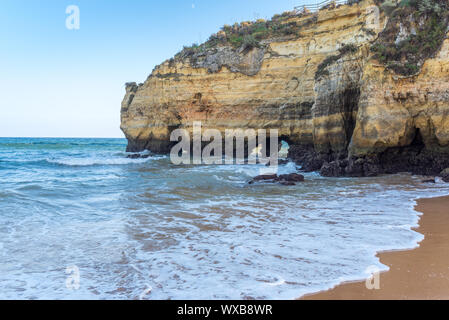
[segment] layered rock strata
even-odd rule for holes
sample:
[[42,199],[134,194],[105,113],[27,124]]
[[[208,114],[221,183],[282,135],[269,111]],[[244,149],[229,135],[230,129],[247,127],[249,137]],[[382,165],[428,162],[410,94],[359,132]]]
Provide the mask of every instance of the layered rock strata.
[[290,144],[289,156],[303,166],[303,170],[319,170],[324,176],[367,176],[405,171],[435,176],[449,166],[449,40],[446,39],[435,55],[426,60],[417,74],[410,76],[399,76],[373,58],[370,48],[387,24],[388,19],[372,0],[366,0],[355,4],[322,10],[317,13],[292,16],[286,21],[300,27],[300,33],[293,36],[278,37],[262,40],[258,46],[248,47],[217,46],[197,53],[168,60],[156,67],[146,81],[140,85],[128,83],[121,111],[121,127],[128,140],[128,152],[148,150],[158,153],[168,153],[174,143],[169,140],[173,129],[182,128],[192,132],[193,121],[201,121],[204,129],[212,128],[224,133],[226,129],[278,129],[282,140]]

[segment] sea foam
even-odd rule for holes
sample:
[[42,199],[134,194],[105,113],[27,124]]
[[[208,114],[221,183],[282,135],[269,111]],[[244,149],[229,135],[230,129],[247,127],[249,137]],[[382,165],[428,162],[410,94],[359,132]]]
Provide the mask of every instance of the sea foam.
[[[330,288],[344,281],[366,279],[369,266],[388,271],[375,255],[380,251],[416,248],[424,236],[411,229],[418,225],[420,214],[414,210],[416,198],[448,195],[449,187],[440,180],[435,184],[423,184],[420,177],[404,174],[364,178],[325,178],[316,173],[305,173],[305,182],[290,187],[265,183],[249,185],[248,181],[265,169],[264,165],[173,166],[167,157],[151,156],[146,159],[129,159],[125,152],[126,140],[85,139],[73,141],[69,139],[13,140],[17,147],[0,139],[0,257],[0,298],[19,299],[293,299],[305,294]],[[80,269],[80,286],[77,291],[66,288],[67,268],[73,265]],[[279,166],[279,174],[297,172],[294,162]]]

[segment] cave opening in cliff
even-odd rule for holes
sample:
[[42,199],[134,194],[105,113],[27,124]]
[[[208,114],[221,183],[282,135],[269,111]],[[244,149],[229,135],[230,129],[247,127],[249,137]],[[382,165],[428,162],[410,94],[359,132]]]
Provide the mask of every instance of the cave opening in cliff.
[[289,153],[290,148],[290,144],[287,138],[283,137],[282,136],[279,140],[279,158],[284,159],[282,158],[287,158]]
[[342,102],[341,100],[343,122],[344,130],[346,138],[346,148],[350,144],[356,124],[356,120],[360,95],[360,87],[356,86],[357,87],[348,88],[343,92],[342,97]]
[[415,136],[410,146],[415,148],[416,149],[422,150],[425,146],[423,138],[419,128],[417,130],[416,128]]
[[419,128],[416,128],[412,141],[407,145],[400,147],[394,147],[386,149],[379,157],[380,163],[382,165],[383,171],[387,173],[402,172],[411,172],[415,174],[429,175],[438,174],[442,169],[435,165],[432,155],[425,152],[426,146],[423,137]]

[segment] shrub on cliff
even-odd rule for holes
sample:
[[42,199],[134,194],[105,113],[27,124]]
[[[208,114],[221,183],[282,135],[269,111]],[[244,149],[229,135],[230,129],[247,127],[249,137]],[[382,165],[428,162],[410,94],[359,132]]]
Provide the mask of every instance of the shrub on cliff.
[[181,52],[178,53],[177,56],[181,56],[182,58],[189,57],[193,56],[193,55],[199,51],[199,47],[197,44],[193,44],[190,46],[184,46]]
[[[317,21],[317,15],[306,11],[301,12],[295,11],[289,11],[282,14],[274,15],[272,19],[267,21],[263,19],[259,19],[254,22],[248,21],[232,25],[224,25],[218,33],[214,34],[204,43],[200,45],[193,45],[185,48],[175,56],[181,58],[191,57],[197,53],[220,46],[231,46],[235,48],[245,47],[243,48],[258,47],[261,45],[261,41],[281,37],[296,38],[300,36],[300,31],[305,27]],[[293,18],[303,17],[310,16],[310,19],[305,19],[299,22]]]
[[355,53],[358,51],[358,47],[354,44],[347,44],[343,46],[339,49],[339,52],[341,56],[342,56],[346,54],[350,54]]
[[432,13],[441,14],[443,10],[439,3],[431,1],[432,0],[422,0],[416,4],[418,4],[419,11],[422,13]]
[[245,35],[243,39],[243,43],[242,45],[244,50],[253,49],[251,48],[259,47],[259,43],[253,35]]
[[234,47],[240,47],[243,43],[243,36],[237,34],[231,34],[228,39],[228,42]]
[[344,56],[348,54],[353,54],[357,52],[358,51],[358,47],[354,44],[346,44],[339,49],[339,53],[337,55],[333,55],[329,56],[325,59],[323,61],[319,66],[318,64],[317,70],[315,76],[315,80],[317,80],[322,77],[329,74],[327,67],[331,65],[340,59]]
[[350,5],[357,4],[363,1],[364,0],[347,0],[347,4]]
[[[431,57],[438,51],[446,37],[447,29],[449,21],[449,6],[446,0],[403,0],[396,5],[390,0],[381,2],[381,7],[389,17],[388,23],[384,31],[381,32],[378,39],[371,49],[374,54],[374,58],[380,62],[385,64],[387,68],[392,70],[401,75],[409,75],[416,74],[420,69],[425,60]],[[408,34],[404,33],[408,30]]]

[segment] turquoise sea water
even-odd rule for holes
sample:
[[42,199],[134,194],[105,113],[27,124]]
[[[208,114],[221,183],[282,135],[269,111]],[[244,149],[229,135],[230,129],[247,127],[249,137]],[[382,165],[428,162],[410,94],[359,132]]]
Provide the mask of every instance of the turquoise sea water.
[[[410,229],[418,223],[418,213],[413,210],[414,199],[449,194],[449,186],[439,181],[434,185],[423,184],[420,177],[402,174],[370,178],[324,178],[314,173],[306,174],[306,182],[293,187],[274,185],[247,185],[248,181],[259,172],[262,166],[174,166],[166,156],[152,156],[147,159],[127,159],[125,139],[21,139],[1,138],[0,143],[0,299],[178,299],[252,299],[292,299],[311,292],[328,288],[342,281],[365,278],[365,269],[373,265],[385,271],[375,256],[376,251],[412,248],[424,237]],[[282,174],[298,170],[292,162],[279,168]],[[79,287],[70,281],[77,274],[72,271],[79,270]]]

